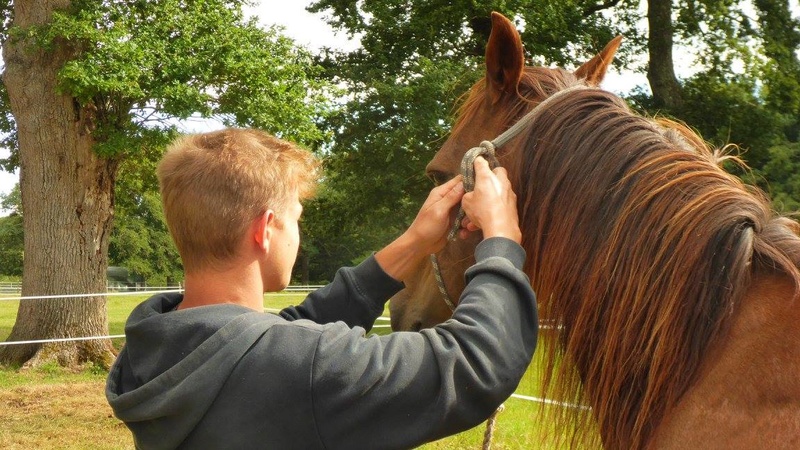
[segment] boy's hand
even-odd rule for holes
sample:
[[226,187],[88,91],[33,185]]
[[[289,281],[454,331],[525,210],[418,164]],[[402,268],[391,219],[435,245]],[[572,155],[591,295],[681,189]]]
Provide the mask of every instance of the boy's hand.
[[375,259],[387,274],[399,281],[404,281],[415,272],[420,262],[430,254],[438,252],[445,246],[450,225],[451,211],[459,202],[464,194],[464,187],[459,176],[432,190],[410,227],[398,238],[375,254]]
[[451,220],[451,212],[460,202],[465,192],[461,177],[458,176],[432,190],[406,233],[411,239],[417,243],[419,249],[425,254],[437,253],[446,245],[448,232],[452,225]]
[[513,191],[505,169],[500,167],[490,171],[488,163],[483,157],[477,157],[474,162],[475,172],[475,187],[473,191],[464,195],[462,199],[462,206],[467,216],[468,220],[463,228],[470,231],[477,229],[481,229],[485,238],[500,236],[508,238],[521,244],[521,234],[516,204],[516,195]]

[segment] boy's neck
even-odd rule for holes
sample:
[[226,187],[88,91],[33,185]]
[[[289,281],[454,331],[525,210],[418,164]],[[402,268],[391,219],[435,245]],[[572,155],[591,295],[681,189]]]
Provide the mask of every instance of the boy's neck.
[[237,304],[258,311],[263,311],[263,284],[257,267],[237,267],[227,270],[207,270],[185,273],[184,297],[177,309],[181,309],[218,304]]

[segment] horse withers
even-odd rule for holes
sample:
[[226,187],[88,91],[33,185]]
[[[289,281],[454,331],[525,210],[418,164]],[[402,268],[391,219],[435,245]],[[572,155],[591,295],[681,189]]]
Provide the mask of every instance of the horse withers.
[[[440,181],[456,176],[464,152],[485,140],[494,138],[533,110],[531,125],[497,152],[499,162],[507,169],[517,196],[526,258],[525,269],[538,296],[541,318],[557,330],[542,340],[546,357],[542,394],[561,401],[580,401],[591,408],[560,408],[555,411],[554,445],[591,448],[601,445],[609,449],[678,448],[800,448],[800,239],[798,222],[774,214],[765,195],[722,169],[722,161],[737,159],[707,145],[688,128],[672,121],[648,119],[633,113],[619,97],[598,88],[621,41],[612,40],[602,52],[575,70],[525,66],[520,37],[512,23],[496,12],[486,52],[486,76],[471,89],[450,136],[426,169],[432,179]],[[394,330],[418,330],[446,320],[451,313],[436,282],[431,264],[425,263],[389,305]],[[464,287],[464,271],[474,262],[473,251],[481,237],[453,241],[437,256],[444,288],[455,303]],[[546,104],[536,107],[556,93],[576,86]]]

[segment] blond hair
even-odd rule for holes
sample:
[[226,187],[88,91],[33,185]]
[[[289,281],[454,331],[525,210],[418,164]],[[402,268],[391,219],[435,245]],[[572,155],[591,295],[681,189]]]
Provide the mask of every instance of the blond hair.
[[312,196],[319,176],[319,162],[311,153],[259,130],[230,128],[202,134],[187,135],[178,139],[169,146],[158,166],[157,172],[166,222],[180,254],[186,271],[205,268],[227,261],[234,255],[247,229],[258,216],[271,209],[279,216],[286,210],[296,193],[301,200]]

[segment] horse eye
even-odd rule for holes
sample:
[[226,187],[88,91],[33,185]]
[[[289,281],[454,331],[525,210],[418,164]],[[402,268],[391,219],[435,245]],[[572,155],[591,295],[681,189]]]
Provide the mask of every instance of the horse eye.
[[454,177],[454,175],[439,171],[429,171],[427,175],[433,181],[436,186],[438,186],[445,183]]

